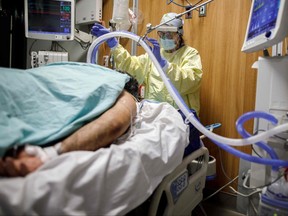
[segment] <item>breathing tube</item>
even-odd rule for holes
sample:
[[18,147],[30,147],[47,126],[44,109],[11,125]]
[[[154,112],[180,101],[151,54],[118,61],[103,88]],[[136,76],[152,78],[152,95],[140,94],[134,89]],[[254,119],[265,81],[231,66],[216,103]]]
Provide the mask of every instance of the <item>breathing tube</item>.
[[[114,37],[125,37],[133,40],[143,47],[154,64],[160,75],[168,91],[172,97],[179,108],[190,122],[201,132],[219,146],[230,153],[245,160],[266,165],[269,165],[277,167],[288,167],[288,161],[281,160],[277,159],[272,159],[260,158],[249,155],[235,149],[230,146],[240,146],[249,145],[253,143],[258,143],[274,135],[282,132],[288,130],[288,123],[276,126],[268,131],[255,135],[248,137],[248,136],[243,139],[239,139],[227,138],[216,134],[206,129],[197,119],[189,108],[185,103],[176,88],[172,84],[170,80],[166,75],[150,48],[142,38],[130,32],[118,31],[114,31],[101,36],[94,40],[89,49],[87,55],[87,63],[95,63],[95,57],[98,47],[104,42],[108,39]],[[258,113],[253,113],[255,114],[248,116],[256,118],[263,116],[259,116]]]
[[[261,118],[271,122],[272,124],[276,125],[278,122],[278,120],[273,116],[265,112],[257,111],[253,111],[255,112],[250,112],[246,113],[239,117],[237,121],[236,122],[236,127],[239,134],[244,138],[250,137],[252,135],[245,130],[243,125],[246,121],[251,119],[257,116],[257,118]],[[256,145],[260,147],[268,153],[272,160],[273,159],[279,159],[278,155],[276,153],[273,148],[272,148],[266,143],[262,141],[255,143]],[[278,167],[276,166],[272,166],[273,170],[278,170]]]

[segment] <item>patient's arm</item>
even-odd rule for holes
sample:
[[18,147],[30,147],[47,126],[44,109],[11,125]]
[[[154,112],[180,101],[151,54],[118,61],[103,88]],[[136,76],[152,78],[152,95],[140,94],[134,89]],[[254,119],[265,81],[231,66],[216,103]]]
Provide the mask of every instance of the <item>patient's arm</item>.
[[84,126],[73,134],[67,138],[62,142],[61,149],[61,153],[78,150],[87,150],[94,151],[100,148],[109,146],[113,141],[125,133],[125,132],[129,127],[132,119],[136,114],[136,103],[132,95],[125,91],[118,97],[118,98],[114,106],[108,110],[97,119]]
[[[123,134],[129,128],[131,120],[136,114],[136,103],[132,95],[125,91],[124,90],[118,98],[113,107],[108,110],[95,120],[84,126],[62,141],[61,149],[61,153],[63,153],[78,150],[85,150],[94,151],[102,147],[108,147],[112,142]],[[18,154],[16,158],[8,157],[4,159],[0,159],[0,176],[8,176],[12,177],[19,176],[24,176],[32,172],[36,169],[43,164],[39,157],[29,155],[22,149]]]

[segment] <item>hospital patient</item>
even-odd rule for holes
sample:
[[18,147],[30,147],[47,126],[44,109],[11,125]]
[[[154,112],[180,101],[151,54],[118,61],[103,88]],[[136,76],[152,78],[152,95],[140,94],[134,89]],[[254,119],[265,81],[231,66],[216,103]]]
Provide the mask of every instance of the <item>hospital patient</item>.
[[130,76],[130,81],[127,82],[122,92],[117,99],[113,106],[98,117],[85,125],[61,141],[51,146],[47,147],[33,146],[29,145],[25,147],[21,147],[16,151],[7,154],[4,158],[0,159],[0,176],[12,177],[21,176],[25,176],[34,171],[46,161],[60,154],[72,151],[80,150],[95,151],[100,148],[107,147],[114,141],[126,132],[130,125],[132,119],[136,114],[136,104],[135,95],[137,98],[138,82]]

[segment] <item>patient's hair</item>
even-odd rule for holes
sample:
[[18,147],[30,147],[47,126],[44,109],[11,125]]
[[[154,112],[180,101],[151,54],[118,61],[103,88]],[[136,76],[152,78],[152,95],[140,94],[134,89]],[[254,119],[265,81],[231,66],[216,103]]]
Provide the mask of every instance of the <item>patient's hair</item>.
[[126,74],[130,77],[129,81],[125,84],[124,89],[131,94],[138,100],[139,100],[139,95],[138,90],[139,84],[135,77],[132,76],[126,72],[121,71],[117,70],[117,71],[121,73]]

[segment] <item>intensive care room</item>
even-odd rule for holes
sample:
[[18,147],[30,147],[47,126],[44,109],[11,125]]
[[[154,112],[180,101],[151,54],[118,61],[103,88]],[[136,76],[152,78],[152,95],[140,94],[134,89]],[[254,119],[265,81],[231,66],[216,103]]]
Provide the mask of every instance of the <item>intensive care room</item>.
[[288,216],[288,0],[80,0],[0,0],[1,47],[0,52],[0,215],[77,215],[176,216],[180,215],[207,216]]

